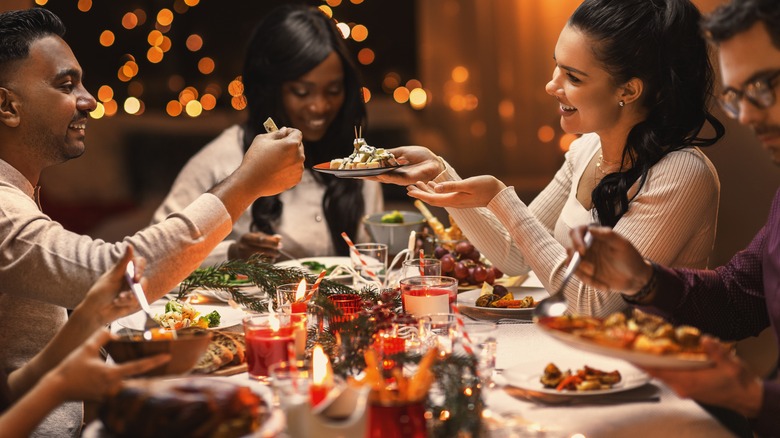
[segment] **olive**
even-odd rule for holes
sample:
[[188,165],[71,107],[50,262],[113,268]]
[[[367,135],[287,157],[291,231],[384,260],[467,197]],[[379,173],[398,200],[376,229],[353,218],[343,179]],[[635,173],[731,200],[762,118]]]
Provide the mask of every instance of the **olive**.
[[497,295],[493,294],[487,294],[479,297],[475,302],[476,306],[481,307],[489,307],[491,303],[498,300],[499,298]]
[[505,286],[501,285],[494,285],[493,288],[493,294],[498,296],[500,298],[504,296],[508,293],[508,290]]

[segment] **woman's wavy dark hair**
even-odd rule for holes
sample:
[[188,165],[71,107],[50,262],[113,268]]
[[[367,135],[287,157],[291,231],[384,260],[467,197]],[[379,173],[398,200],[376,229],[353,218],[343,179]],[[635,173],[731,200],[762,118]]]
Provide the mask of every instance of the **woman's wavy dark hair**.
[[[366,112],[361,90],[362,82],[341,35],[333,21],[316,8],[302,5],[285,4],[273,9],[256,27],[248,45],[243,74],[244,91],[250,113],[244,129],[244,146],[247,150],[255,136],[264,131],[262,124],[269,115],[281,126],[291,126],[290,119],[284,110],[282,102],[282,84],[300,77],[313,69],[333,52],[338,54],[344,70],[345,99],[341,109],[322,139],[316,142],[304,142],[306,168],[342,155],[353,144],[355,127],[365,125]],[[339,234],[345,231],[352,236],[356,235],[365,207],[362,191],[363,181],[354,179],[345,179],[314,173],[314,178],[326,187],[322,203],[332,242],[339,255],[348,255],[348,247]],[[281,216],[283,205],[278,195],[258,199],[252,204],[253,228],[268,234],[274,233],[274,224]]]
[[[699,30],[700,12],[689,0],[585,0],[570,17],[567,25],[582,32],[592,40],[595,57],[611,75],[615,84],[620,85],[633,78],[641,79],[645,87],[639,102],[647,111],[647,118],[633,127],[629,133],[622,157],[622,163],[633,163],[631,168],[605,176],[592,192],[593,201],[600,224],[614,226],[629,209],[628,189],[639,179],[641,188],[647,177],[650,168],[670,152],[689,147],[712,145],[724,135],[724,127],[707,109],[713,94],[713,71],[707,45]],[[708,121],[715,133],[711,139],[699,135]]]

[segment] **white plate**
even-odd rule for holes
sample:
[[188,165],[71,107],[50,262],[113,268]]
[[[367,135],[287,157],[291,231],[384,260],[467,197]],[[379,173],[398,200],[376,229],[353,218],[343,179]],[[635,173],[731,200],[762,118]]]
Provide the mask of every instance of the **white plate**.
[[322,163],[313,166],[313,170],[323,173],[334,175],[341,178],[354,178],[379,175],[389,172],[404,166],[405,165],[392,166],[375,168],[353,169],[330,169],[330,162]]
[[[212,329],[219,329],[236,326],[241,323],[244,316],[246,316],[246,312],[241,309],[235,309],[229,306],[224,305],[190,304],[201,314],[198,316],[204,316],[215,310],[220,314],[220,324],[216,327],[212,327]],[[140,311],[119,319],[115,322],[120,326],[134,330],[144,330],[145,315]],[[151,315],[155,316],[164,314],[165,304],[170,300],[164,299],[156,302],[150,305]]]
[[[476,306],[475,302],[481,294],[481,288],[458,293],[457,303],[460,311],[466,315],[478,319],[482,319],[495,320],[503,318],[524,319],[531,320],[533,316],[533,308],[526,308],[518,309],[483,307]],[[512,293],[515,299],[520,299],[530,295],[536,302],[550,296],[544,288],[537,288],[521,286],[511,286],[506,289]]]
[[[603,361],[595,360],[589,359],[574,360],[570,359],[562,360],[535,361],[521,364],[506,370],[501,374],[509,385],[538,393],[560,396],[580,397],[597,396],[631,390],[647,384],[650,380],[650,376],[631,365],[614,361]],[[588,391],[558,391],[553,388],[545,388],[540,379],[546,366],[550,362],[554,363],[562,372],[569,370],[574,373],[586,365],[606,372],[617,370],[621,375],[621,381],[609,389]]]
[[[304,269],[309,274],[314,275],[318,275],[320,271],[309,271],[307,267],[302,264],[304,262],[317,262],[328,267],[336,265],[342,265],[350,268],[352,264],[350,257],[343,257],[323,256],[321,257],[310,257],[284,261],[276,263],[275,266],[288,267],[294,267]],[[344,281],[351,280],[351,275],[347,274],[341,274],[343,275],[327,276],[325,278],[332,281]]]
[[679,355],[662,355],[602,345],[590,340],[562,331],[548,328],[542,324],[536,324],[541,328],[543,332],[551,336],[561,342],[574,348],[614,358],[621,359],[638,366],[654,368],[694,369],[707,367],[711,365],[711,361],[703,357]]

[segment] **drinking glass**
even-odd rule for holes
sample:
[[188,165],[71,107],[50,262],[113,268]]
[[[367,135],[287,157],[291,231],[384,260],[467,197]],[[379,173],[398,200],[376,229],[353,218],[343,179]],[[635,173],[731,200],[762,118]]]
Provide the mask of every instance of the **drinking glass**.
[[441,260],[434,258],[415,258],[417,259],[404,260],[402,264],[400,279],[402,279],[417,276],[441,276]]
[[403,307],[406,313],[418,316],[434,313],[446,313],[450,312],[451,306],[456,302],[458,281],[454,278],[442,276],[416,276],[400,280],[400,286]]
[[[470,345],[477,359],[478,369],[479,375],[485,387],[493,387],[493,382],[492,377],[495,369],[497,341],[497,324],[493,322],[483,321],[464,321],[463,331],[468,334],[471,341]],[[461,338],[461,343],[468,342]]]
[[366,284],[372,283],[381,285],[386,275],[388,254],[388,248],[386,244],[376,243],[360,243],[354,245],[360,257],[350,251],[350,256],[354,270],[360,274],[360,278],[355,280],[353,286],[357,287],[361,287]]
[[309,389],[312,377],[310,363],[302,360],[296,360],[294,361],[284,361],[273,364],[269,368],[269,376],[272,389],[273,389],[275,400],[283,410],[292,405],[304,403],[308,403],[309,399]]
[[457,331],[457,319],[455,315],[450,313],[437,313],[426,315],[421,317],[422,323],[422,332],[421,337],[423,341],[423,349],[426,351],[434,347],[438,347],[442,356],[451,355]]

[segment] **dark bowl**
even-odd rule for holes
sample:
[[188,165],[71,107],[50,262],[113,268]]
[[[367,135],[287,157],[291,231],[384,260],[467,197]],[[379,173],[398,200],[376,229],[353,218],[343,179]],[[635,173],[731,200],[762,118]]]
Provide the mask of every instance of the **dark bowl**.
[[141,331],[126,332],[119,334],[119,339],[113,339],[107,343],[106,348],[107,352],[116,363],[120,363],[165,353],[171,353],[170,361],[143,374],[145,376],[177,375],[189,372],[196,364],[207,349],[213,333],[206,329],[192,330],[179,330],[176,339],[161,339],[145,340]]

